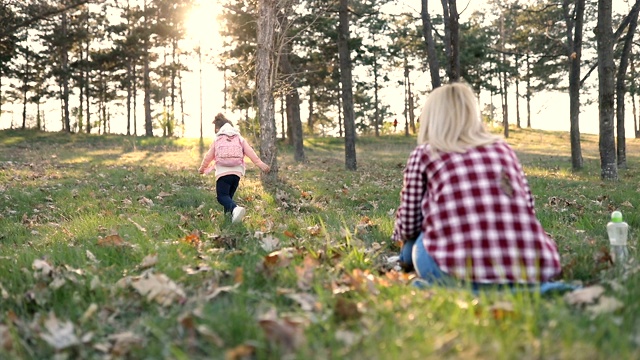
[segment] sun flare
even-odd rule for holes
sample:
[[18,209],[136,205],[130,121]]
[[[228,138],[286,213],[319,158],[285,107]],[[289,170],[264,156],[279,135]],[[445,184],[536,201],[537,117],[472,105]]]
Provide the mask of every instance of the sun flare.
[[185,25],[187,32],[187,37],[195,43],[200,44],[204,47],[216,49],[222,46],[222,40],[220,35],[219,16],[222,12],[222,8],[218,1],[202,0],[194,3],[193,7],[188,12],[185,21]]

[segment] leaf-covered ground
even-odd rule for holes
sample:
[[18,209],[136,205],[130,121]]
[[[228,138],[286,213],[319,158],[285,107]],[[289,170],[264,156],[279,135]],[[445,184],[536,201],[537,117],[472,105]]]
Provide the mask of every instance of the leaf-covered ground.
[[402,168],[416,139],[399,137],[358,138],[358,172],[344,171],[342,139],[311,138],[304,145],[309,162],[296,165],[287,144],[279,145],[280,183],[262,185],[257,168],[250,165],[236,198],[249,211],[242,224],[231,224],[215,200],[214,178],[197,175],[196,169],[208,144],[189,139],[174,140],[11,131],[0,131],[0,358],[16,359],[69,358],[98,359],[134,358],[165,359],[261,359],[536,358],[640,358],[640,290],[637,260],[620,269],[612,265],[605,228],[611,210],[620,208],[631,227],[630,252],[636,259],[640,178],[640,140],[627,138],[629,169],[620,171],[621,182],[600,182],[596,136],[583,136],[585,170],[572,173],[568,134],[514,129],[509,141],[519,153],[534,193],[539,217],[560,248],[566,282],[582,285],[579,291],[542,297],[533,291],[474,293],[464,288],[419,289],[411,285],[412,275],[399,272],[394,257],[398,251],[389,241],[402,182]]

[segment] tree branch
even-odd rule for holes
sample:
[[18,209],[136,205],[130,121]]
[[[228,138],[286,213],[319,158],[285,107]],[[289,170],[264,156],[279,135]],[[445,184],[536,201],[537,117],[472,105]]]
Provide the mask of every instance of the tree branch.
[[15,32],[20,29],[31,25],[41,20],[48,18],[75,8],[88,3],[94,3],[98,4],[103,2],[106,0],[76,0],[67,5],[59,7],[53,8],[38,14],[12,26],[10,26],[0,32],[0,38],[3,38]]
[[[627,27],[631,20],[631,17],[635,15],[640,9],[640,0],[636,0],[636,1],[629,13],[623,20],[618,28],[615,32],[613,36],[616,43],[620,40],[620,37],[625,28]],[[581,87],[587,79],[593,72],[597,68],[598,64],[597,58],[596,60],[586,75],[581,79],[580,83]]]

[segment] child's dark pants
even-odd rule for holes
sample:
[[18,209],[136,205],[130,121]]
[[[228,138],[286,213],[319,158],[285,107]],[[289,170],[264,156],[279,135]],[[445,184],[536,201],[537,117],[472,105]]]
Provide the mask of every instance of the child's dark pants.
[[230,213],[236,207],[236,203],[233,200],[234,195],[239,185],[240,177],[236,175],[226,175],[219,178],[216,182],[216,190],[217,200],[224,208],[224,213]]

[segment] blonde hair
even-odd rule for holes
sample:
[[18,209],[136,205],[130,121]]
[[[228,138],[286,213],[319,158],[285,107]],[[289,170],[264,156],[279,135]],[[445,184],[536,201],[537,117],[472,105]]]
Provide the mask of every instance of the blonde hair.
[[420,116],[420,126],[418,136],[418,144],[430,144],[433,152],[464,152],[470,148],[492,143],[497,141],[499,137],[488,132],[481,121],[480,114],[475,94],[471,87],[465,83],[459,82],[441,86],[433,90],[427,99]]

